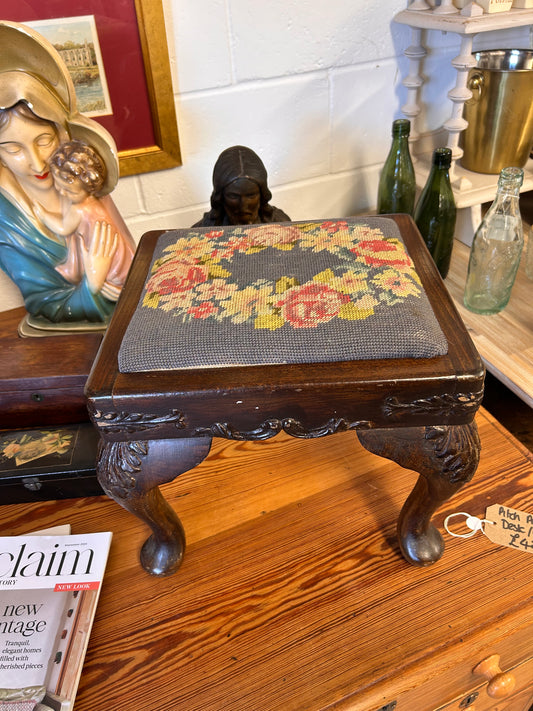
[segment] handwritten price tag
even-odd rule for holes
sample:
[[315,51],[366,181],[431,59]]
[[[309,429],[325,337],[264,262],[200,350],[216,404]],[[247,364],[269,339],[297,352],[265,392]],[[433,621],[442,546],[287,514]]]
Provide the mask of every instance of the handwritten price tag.
[[483,531],[492,542],[512,548],[529,552],[533,552],[533,514],[527,513],[498,504],[494,504],[486,509],[485,520]]

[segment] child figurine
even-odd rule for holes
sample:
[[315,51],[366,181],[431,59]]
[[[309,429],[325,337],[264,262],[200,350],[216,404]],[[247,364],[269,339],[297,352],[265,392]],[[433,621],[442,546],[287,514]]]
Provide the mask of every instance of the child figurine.
[[[50,168],[56,189],[61,197],[61,213],[55,213],[45,210],[41,204],[34,210],[48,229],[67,238],[68,251],[66,260],[54,268],[70,283],[78,283],[85,273],[89,289],[94,293],[100,293],[111,301],[117,301],[135,251],[133,240],[112,202],[103,197],[96,197],[105,181],[105,166],[99,155],[92,147],[81,141],[73,140],[62,144],[50,158]],[[92,252],[92,261],[87,260],[88,254]],[[89,264],[96,264],[98,268],[89,268]]]

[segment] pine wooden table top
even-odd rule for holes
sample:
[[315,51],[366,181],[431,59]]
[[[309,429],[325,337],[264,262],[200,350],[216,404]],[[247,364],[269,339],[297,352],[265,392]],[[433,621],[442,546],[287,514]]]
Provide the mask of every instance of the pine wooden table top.
[[[105,497],[78,499],[0,507],[0,529],[5,536],[70,521],[73,532],[112,530],[114,535],[107,571],[76,703],[76,711],[147,711],[274,711],[340,709],[374,711],[397,699],[398,710],[427,711],[484,681],[472,677],[473,665],[496,650],[507,668],[533,655],[533,555],[497,546],[480,534],[466,541],[445,535],[446,550],[442,559],[430,568],[411,568],[400,555],[394,530],[398,512],[417,475],[364,450],[352,432],[311,440],[294,440],[283,434],[259,443],[215,440],[210,456],[195,469],[163,487],[165,494],[182,519],[188,534],[188,551],[180,571],[169,578],[151,578],[140,567],[137,554],[147,531],[139,520]],[[482,409],[477,416],[483,448],[478,473],[435,518],[441,531],[445,515],[462,510],[483,517],[486,505],[501,503],[533,513],[533,457]]]
[[527,278],[525,271],[525,258],[522,259],[509,303],[501,313],[489,315],[481,315],[470,312],[463,304],[463,298],[470,251],[470,247],[455,239],[450,270],[445,283],[472,338],[488,370],[533,408],[533,301],[531,297],[533,282]]

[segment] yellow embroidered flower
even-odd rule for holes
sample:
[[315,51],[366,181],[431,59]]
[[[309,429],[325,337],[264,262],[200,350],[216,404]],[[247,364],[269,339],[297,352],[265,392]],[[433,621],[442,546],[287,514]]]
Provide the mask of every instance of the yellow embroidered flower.
[[254,322],[254,329],[268,329],[274,331],[281,327],[285,324],[285,320],[279,313],[272,312],[268,314],[262,314],[257,317]]
[[389,291],[396,296],[404,298],[410,295],[419,296],[420,290],[416,283],[402,272],[392,268],[389,268],[378,274],[371,281],[381,288]]
[[258,313],[268,312],[270,308],[269,301],[272,297],[272,287],[268,285],[251,285],[235,292],[227,299],[221,302],[222,314],[224,316],[230,317],[234,323],[243,323],[253,317]]
[[330,281],[330,285],[342,293],[349,294],[357,294],[361,292],[368,291],[367,272],[360,273],[356,273],[350,270],[339,277],[336,277]]
[[299,285],[299,281],[294,277],[288,277],[284,276],[277,280],[275,286],[275,293],[279,294],[283,293],[294,286]]
[[207,235],[194,235],[189,238],[180,238],[173,244],[168,246],[164,251],[171,258],[176,258],[179,262],[194,263],[199,262],[205,255],[211,251],[212,242]]
[[339,318],[347,320],[363,320],[374,314],[374,307],[378,305],[379,301],[370,295],[366,295],[355,302],[350,302],[342,306],[339,312]]

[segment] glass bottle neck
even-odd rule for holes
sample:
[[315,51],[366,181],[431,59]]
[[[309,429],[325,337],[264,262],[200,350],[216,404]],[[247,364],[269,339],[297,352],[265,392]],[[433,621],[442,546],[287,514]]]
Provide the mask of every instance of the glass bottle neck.
[[506,178],[501,175],[498,183],[497,190],[493,206],[499,210],[512,211],[518,210],[520,192],[520,188],[522,184],[522,174]]
[[433,164],[431,168],[428,180],[435,179],[436,177],[440,177],[449,176],[449,167],[445,165]]
[[506,182],[507,183],[498,184],[496,199],[500,197],[514,198],[518,199],[520,195],[520,190],[521,184]]
[[505,191],[498,189],[496,197],[487,214],[491,214],[497,212],[503,214],[513,214],[520,215],[519,206],[519,193]]
[[519,198],[520,193],[520,187],[522,186],[524,174],[522,169],[518,168],[510,167],[508,168],[504,168],[501,172],[498,181],[496,198],[502,195]]
[[394,146],[403,146],[401,147],[408,145],[408,135],[398,134],[397,135],[393,135],[392,144]]
[[392,127],[392,133],[393,139],[400,138],[408,138],[410,134],[410,124],[409,120],[405,119],[399,119],[394,121]]

